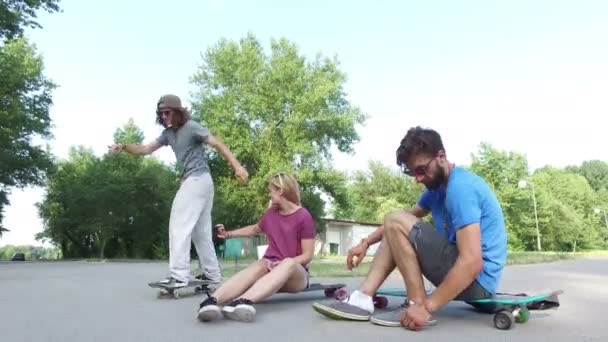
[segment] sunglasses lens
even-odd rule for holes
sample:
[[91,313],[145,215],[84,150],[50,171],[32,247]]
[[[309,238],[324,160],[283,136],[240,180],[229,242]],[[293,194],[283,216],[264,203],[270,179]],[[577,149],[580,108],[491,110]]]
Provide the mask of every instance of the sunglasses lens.
[[403,168],[402,172],[406,175],[413,177],[418,176],[424,176],[426,172],[426,171],[425,167],[421,166],[422,167],[418,167],[413,170],[411,170],[407,168]]

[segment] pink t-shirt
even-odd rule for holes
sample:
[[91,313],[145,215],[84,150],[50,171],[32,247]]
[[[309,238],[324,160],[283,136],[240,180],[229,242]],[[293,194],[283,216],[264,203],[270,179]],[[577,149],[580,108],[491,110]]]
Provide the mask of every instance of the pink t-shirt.
[[281,214],[278,209],[269,208],[265,213],[258,223],[259,227],[266,235],[268,242],[268,246],[264,258],[273,261],[279,261],[289,257],[295,257],[302,254],[301,239],[314,239],[316,231],[314,220],[309,212],[304,208],[300,208],[293,213],[288,215]]

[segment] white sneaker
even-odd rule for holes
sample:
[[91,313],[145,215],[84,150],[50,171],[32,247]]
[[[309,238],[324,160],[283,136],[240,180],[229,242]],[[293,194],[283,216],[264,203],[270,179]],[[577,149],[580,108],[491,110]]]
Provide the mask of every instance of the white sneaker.
[[183,282],[172,277],[168,277],[166,278],[161,280],[153,283],[152,284],[156,285],[165,286],[163,287],[177,288],[187,287],[189,283]]
[[370,296],[358,290],[355,290],[343,301],[349,304],[369,312],[371,314],[373,313],[375,308],[373,302],[373,298]]
[[223,315],[220,308],[217,304],[217,299],[213,297],[209,297],[201,303],[199,308],[198,315],[198,319],[203,322],[205,322],[222,319]]
[[225,317],[234,320],[242,322],[251,322],[255,319],[256,309],[252,306],[253,302],[247,299],[242,298],[233,301],[231,304],[225,305],[222,309]]

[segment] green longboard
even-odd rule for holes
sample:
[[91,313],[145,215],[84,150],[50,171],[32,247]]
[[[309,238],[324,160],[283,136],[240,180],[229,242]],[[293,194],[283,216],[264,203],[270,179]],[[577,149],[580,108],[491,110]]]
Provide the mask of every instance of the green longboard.
[[[529,315],[528,303],[537,309],[542,309],[560,306],[556,304],[558,295],[563,294],[563,289],[550,292],[529,295],[525,294],[514,294],[498,293],[492,298],[472,300],[468,300],[467,303],[490,304],[500,304],[500,310],[494,314],[494,324],[496,328],[503,330],[507,330],[513,327],[515,323],[524,323],[528,321]],[[407,297],[407,290],[403,288],[383,288],[377,291],[373,301],[378,308],[386,307],[388,301],[385,296]],[[427,295],[431,295],[432,291],[427,290]]]

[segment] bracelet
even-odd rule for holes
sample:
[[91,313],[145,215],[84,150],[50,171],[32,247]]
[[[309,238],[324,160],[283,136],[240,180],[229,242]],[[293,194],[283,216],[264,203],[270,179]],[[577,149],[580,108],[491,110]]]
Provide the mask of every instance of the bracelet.
[[369,248],[370,245],[367,239],[368,238],[363,238],[362,240],[361,238],[360,244],[366,243],[365,244],[367,249],[368,248]]

